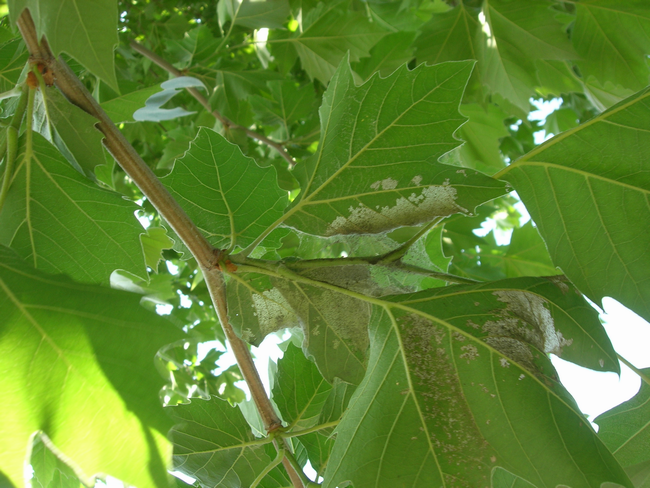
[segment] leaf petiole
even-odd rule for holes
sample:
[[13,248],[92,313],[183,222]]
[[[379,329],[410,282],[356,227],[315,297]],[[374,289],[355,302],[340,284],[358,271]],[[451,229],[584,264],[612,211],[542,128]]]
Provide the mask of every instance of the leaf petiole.
[[282,462],[285,456],[285,449],[279,449],[276,458],[267,466],[265,468],[258,476],[249,487],[253,488],[257,487],[266,476],[277,466]]
[[20,98],[15,113],[7,130],[6,149],[6,155],[4,175],[0,189],[0,210],[2,209],[12,182],[14,166],[18,148],[18,139],[20,127],[28,104],[28,99],[31,94],[28,95],[28,88],[25,84],[22,89]]

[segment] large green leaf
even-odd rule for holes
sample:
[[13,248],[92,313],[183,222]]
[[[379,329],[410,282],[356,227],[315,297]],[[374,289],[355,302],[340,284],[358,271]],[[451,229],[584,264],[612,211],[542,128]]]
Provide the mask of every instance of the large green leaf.
[[154,367],[154,357],[160,347],[180,338],[182,334],[167,321],[139,306],[140,296],[97,286],[76,283],[65,277],[47,275],[26,265],[9,249],[2,247],[0,251],[0,308],[3,312],[0,321],[0,386],[4,403],[0,417],[0,468],[17,485],[22,485],[23,465],[30,436],[39,429],[45,432],[54,445],[85,473],[85,480],[97,473],[108,473],[133,485],[167,487],[166,469],[170,451],[166,436],[170,423],[160,404],[159,393],[163,381]]
[[[174,459],[175,469],[198,480],[202,486],[236,488],[248,488],[256,478],[271,462],[275,456],[273,447],[270,439],[256,439],[239,408],[233,407],[226,401],[214,397],[208,401],[196,398],[189,404],[170,407],[171,415],[178,423],[169,433],[174,446]],[[289,482],[277,467],[265,480],[261,487],[277,487],[288,486]],[[276,482],[283,479],[284,483]]]
[[245,247],[250,244],[271,224],[280,217],[284,208],[288,202],[286,194],[277,185],[275,170],[271,167],[261,168],[251,159],[243,155],[238,147],[228,142],[220,134],[202,127],[185,155],[176,161],[173,172],[162,180],[187,213],[215,247],[234,250],[236,246]]
[[11,247],[38,268],[48,272],[64,272],[79,281],[101,283],[108,283],[111,272],[117,269],[123,269],[138,276],[144,276],[145,271],[143,253],[139,240],[143,229],[133,214],[138,206],[122,198],[119,194],[101,189],[72,168],[56,149],[35,132],[32,147],[27,147],[22,137],[12,184],[3,207],[0,211],[0,243]]
[[293,37],[277,41],[282,43],[289,42],[295,49],[301,61],[302,67],[312,79],[317,79],[324,84],[328,83],[347,52],[351,61],[358,61],[362,57],[369,56],[369,51],[387,32],[375,23],[370,22],[361,12],[353,12],[348,9],[346,0],[339,0],[328,2],[321,2],[318,7],[310,11],[303,19],[302,30]]
[[648,170],[650,149],[650,133],[647,121],[650,116],[650,90],[646,89],[591,120],[550,140],[521,158],[497,175],[513,185],[524,202],[546,243],[553,261],[592,301],[599,302],[603,296],[611,296],[650,320],[650,262],[645,258],[650,252],[650,210],[648,203],[650,192],[650,174]]
[[[499,466],[537,486],[562,485],[589,488],[610,480],[631,487],[626,475],[577,409],[572,399],[552,377],[553,369],[547,357],[522,335],[503,330],[491,338],[480,340],[474,333],[491,329],[497,323],[507,321],[507,314],[515,313],[524,328],[544,326],[544,305],[533,314],[535,299],[525,291],[505,290],[486,294],[479,298],[460,292],[455,303],[442,303],[426,312],[413,307],[426,307],[428,292],[423,292],[396,306],[375,307],[371,321],[371,345],[368,373],[357,389],[337,430],[337,436],[325,475],[324,487],[342,486],[349,481],[355,486],[372,487],[489,486],[492,470]],[[454,323],[446,319],[455,315]]]
[[478,54],[476,50],[476,39],[480,31],[480,25],[477,18],[478,10],[467,6],[464,2],[460,2],[455,8],[442,13],[434,13],[430,21],[421,27],[422,34],[416,39],[414,44],[418,60],[425,61],[432,64],[448,61],[455,61],[471,59],[478,59]]
[[[249,273],[235,277],[236,282],[231,281],[227,289],[230,318],[235,329],[242,338],[254,344],[259,343],[269,333],[282,328],[301,326],[305,335],[303,346],[305,354],[313,357],[322,375],[331,383],[337,377],[354,384],[358,383],[364,375],[368,341],[367,330],[370,308],[366,302],[336,291],[283,279]],[[354,280],[343,266],[334,272],[340,280]]]
[[576,3],[577,17],[572,33],[572,40],[576,50],[583,58],[577,63],[585,79],[593,76],[603,84],[607,82],[634,90],[640,90],[648,84],[650,73],[647,62],[647,55],[650,50],[650,8],[647,2],[640,0],[632,0],[624,2],[613,0],[587,0]]
[[473,63],[468,61],[442,64],[430,67],[423,65],[411,71],[404,66],[385,79],[376,75],[363,85],[355,86],[347,61],[342,63],[331,81],[320,108],[321,134],[318,150],[314,156],[296,167],[295,173],[301,185],[301,192],[283,218],[285,224],[308,233],[321,235],[382,233],[405,225],[413,226],[460,212],[471,213],[478,204],[504,194],[505,188],[501,183],[475,171],[436,163],[439,157],[460,144],[452,135],[464,119],[458,112],[458,105]]
[[[386,299],[404,304],[435,317],[445,318],[446,322],[479,338],[507,355],[496,337],[510,337],[533,345],[537,350],[553,354],[593,370],[620,372],[617,356],[597,314],[574,287],[556,278],[532,278],[528,277],[502,280],[474,285],[457,285],[433,289],[415,294],[394,296]],[[479,318],[484,314],[491,314],[495,317],[483,323]],[[526,364],[522,357],[521,365]]]
[[80,0],[63,0],[54,2],[49,0],[9,0],[9,13],[14,24],[25,8],[29,9],[35,24],[38,38],[45,35],[55,55],[65,52],[73,57],[115,90],[119,91],[114,69],[114,58],[113,51],[118,42],[117,30],[118,10],[116,0],[98,0],[91,2]]
[[646,462],[650,456],[648,449],[650,442],[650,426],[648,422],[650,415],[650,368],[641,371],[645,376],[642,380],[641,389],[633,398],[598,416],[594,421],[600,426],[599,435],[605,444],[614,454],[619,462],[626,468]]

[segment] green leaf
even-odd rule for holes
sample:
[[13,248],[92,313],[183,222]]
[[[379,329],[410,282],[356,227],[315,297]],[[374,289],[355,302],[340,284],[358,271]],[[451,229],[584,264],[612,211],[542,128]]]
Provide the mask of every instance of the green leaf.
[[650,460],[645,462],[626,468],[626,471],[630,477],[633,483],[635,488],[650,488]]
[[619,2],[615,0],[588,0],[576,4],[577,16],[572,35],[572,40],[576,50],[582,58],[577,63],[585,79],[593,76],[602,83],[609,82],[635,91],[644,88],[648,83],[650,74],[647,62],[647,54],[650,50],[650,9],[647,3],[642,0]]
[[248,126],[252,124],[252,115],[248,100],[251,95],[270,91],[266,82],[283,79],[278,73],[260,70],[240,71],[234,69],[230,70],[218,70],[216,78],[217,84],[210,103],[223,115],[243,126]]
[[492,476],[492,488],[535,488],[535,486],[528,482],[514,475],[506,470],[502,468],[498,468],[493,471]]
[[68,274],[77,281],[108,284],[111,272],[119,268],[141,277],[146,275],[139,236],[144,231],[134,215],[137,206],[116,193],[101,189],[73,169],[53,147],[39,135],[34,133],[32,147],[26,147],[23,136],[17,159],[17,164],[10,190],[0,214],[0,244],[10,246],[36,267],[47,272]]
[[[397,306],[375,307],[371,321],[371,345],[368,373],[353,395],[347,412],[338,427],[336,441],[326,469],[324,486],[329,488],[350,482],[357,486],[369,487],[466,485],[489,486],[492,469],[500,466],[537,486],[561,485],[589,488],[610,480],[631,487],[623,470],[600,442],[568,394],[549,375],[553,370],[547,357],[523,338],[498,334],[491,340],[478,340],[471,322],[478,319],[488,328],[501,319],[491,308],[495,306],[513,311],[517,308],[515,296],[531,298],[524,291],[486,296],[477,307],[472,296],[465,298],[463,306],[442,302],[433,313],[415,310],[427,302],[428,290],[407,300],[397,298]],[[531,326],[538,321],[523,312],[519,319]],[[447,319],[456,314],[458,321],[454,325]],[[509,303],[498,305],[507,295]]]
[[35,128],[47,139],[55,145],[71,164],[87,176],[93,178],[96,165],[105,163],[104,152],[102,141],[104,136],[95,126],[99,120],[72,104],[55,88],[47,88],[44,96],[39,90],[39,96],[35,104]]
[[[229,315],[236,332],[245,340],[257,345],[269,333],[287,327],[302,326],[305,337],[303,348],[306,355],[313,357],[321,373],[330,383],[337,377],[356,385],[365,373],[365,357],[368,346],[367,328],[370,308],[366,302],[332,290],[282,279],[253,274],[236,276],[237,285],[227,287]],[[339,270],[333,270],[339,280],[354,280],[346,277],[347,270],[341,266]]]
[[260,168],[253,159],[245,157],[238,147],[228,142],[219,134],[206,128],[200,128],[196,137],[183,157],[177,160],[173,172],[162,180],[214,247],[234,250],[236,246],[245,247],[252,243],[264,230],[280,216],[287,203],[287,195],[277,185],[275,168]]
[[118,12],[116,0],[100,0],[89,2],[78,0],[65,0],[54,2],[47,0],[9,0],[9,13],[12,23],[15,23],[24,9],[29,8],[36,27],[38,40],[45,35],[55,57],[64,52],[70,55],[115,90],[119,91],[114,68],[114,48],[118,43],[117,28]]
[[187,69],[194,63],[199,63],[212,56],[219,47],[220,40],[215,38],[209,28],[205,25],[201,25],[185,33],[182,40],[166,39],[166,50],[175,67],[181,70]]
[[290,13],[288,0],[267,0],[263,1],[249,0],[221,0],[218,7],[219,17],[219,21],[221,25],[225,24],[228,20],[234,21],[235,24],[240,25],[254,29],[265,28],[282,28]]
[[361,58],[370,55],[369,50],[387,33],[375,23],[371,23],[362,13],[350,11],[345,0],[338,0],[330,2],[322,2],[314,9],[309,12],[303,19],[301,31],[294,37],[284,40],[292,44],[300,59],[303,68],[311,79],[317,79],[325,85],[329,82],[348,52],[350,61],[355,62]]
[[89,476],[99,473],[108,473],[133,485],[167,487],[167,461],[170,451],[165,436],[170,423],[157,398],[163,381],[154,367],[153,359],[159,348],[181,337],[181,333],[165,320],[141,307],[140,296],[97,286],[76,283],[65,277],[47,275],[28,266],[7,248],[0,248],[0,307],[4,311],[0,327],[0,356],[1,388],[4,401],[0,424],[0,466],[16,485],[21,485],[26,446],[33,432],[43,430],[55,446],[78,466],[85,475],[84,482],[89,483]]
[[380,40],[370,51],[370,57],[364,58],[352,65],[354,71],[366,80],[377,72],[382,76],[387,76],[404,64],[409,62],[414,58],[412,45],[416,36],[416,32],[396,32],[387,35]]
[[546,0],[534,0],[523,3],[504,0],[490,0],[485,2],[479,20],[481,24],[481,32],[478,57],[483,82],[494,92],[509,100],[525,114],[529,112],[529,99],[534,93],[535,80],[535,59],[560,60],[578,58],[551,7],[552,3]]
[[323,406],[332,388],[330,384],[326,382],[314,363],[305,357],[301,350],[290,343],[282,359],[278,363],[278,368],[273,389],[273,399],[279,409],[284,421],[289,422],[289,428],[297,430],[313,427],[318,424]]
[[430,67],[422,65],[410,72],[405,66],[384,79],[376,75],[363,85],[355,86],[348,63],[343,61],[326,91],[320,111],[321,121],[321,138],[315,155],[296,167],[295,174],[301,185],[301,192],[284,217],[285,224],[305,232],[320,235],[381,233],[403,226],[413,226],[459,212],[470,213],[479,204],[503,194],[506,188],[499,182],[477,172],[437,163],[438,157],[460,144],[451,134],[464,121],[457,109],[472,63],[468,62],[446,63]]
[[115,124],[119,124],[125,122],[134,122],[134,113],[145,106],[147,101],[155,94],[161,91],[161,85],[156,85],[136,91],[112,99],[105,102],[101,103],[101,107]]
[[[170,431],[170,437],[174,445],[174,469],[198,480],[203,486],[237,488],[247,488],[275,457],[270,439],[256,439],[244,417],[239,409],[215,397],[208,401],[193,398],[190,404],[170,407],[171,416],[179,423]],[[283,486],[269,480],[268,486]],[[277,467],[274,471],[275,477],[281,472]],[[286,479],[284,487],[290,483]]]
[[74,471],[56,452],[56,448],[52,445],[50,440],[42,433],[38,433],[33,437],[29,461],[34,473],[31,483],[31,486],[35,488],[82,488],[81,482]]
[[505,163],[499,149],[500,139],[509,135],[503,121],[507,116],[504,112],[494,105],[489,105],[485,108],[477,104],[466,104],[460,106],[460,113],[470,119],[457,131],[457,136],[465,142],[462,146],[454,151],[459,159],[460,164],[466,167],[477,169],[487,174],[492,174],[504,167]]
[[645,369],[640,371],[646,376],[642,377],[641,390],[631,399],[598,416],[594,421],[600,426],[599,435],[605,444],[616,457],[619,462],[626,468],[649,461],[648,445],[650,445],[650,426],[647,421],[650,416],[650,369]]
[[650,211],[647,203],[650,192],[650,177],[646,168],[650,142],[645,119],[650,116],[650,90],[644,90],[588,122],[551,139],[512,164],[498,175],[513,185],[533,218],[554,262],[584,294],[597,303],[604,296],[611,296],[650,320],[650,263],[644,258],[650,251]]
[[267,83],[273,98],[272,100],[256,95],[249,98],[252,109],[255,113],[256,117],[262,124],[272,126],[280,126],[281,132],[276,136],[283,140],[291,139],[292,135],[290,130],[291,125],[307,118],[314,112],[316,105],[313,87],[309,85],[299,87],[294,83],[287,81],[278,81],[274,80]]
[[[511,337],[531,344],[540,351],[554,354],[564,359],[594,370],[620,372],[617,356],[596,313],[575,288],[556,278],[536,278],[524,277],[471,285],[457,285],[427,290],[418,294],[387,297],[387,300],[410,304],[412,308],[425,312],[433,317],[444,317],[449,324],[471,333],[499,350],[501,346],[493,336]],[[472,317],[480,317],[482,313],[493,314],[495,318],[483,323]],[[533,326],[531,330],[521,329],[522,324],[524,328]],[[472,311],[468,318],[467,309]]]
[[145,258],[146,265],[156,272],[160,260],[163,259],[161,250],[173,248],[173,241],[169,238],[165,229],[161,227],[149,227],[144,234],[140,235]]
[[29,55],[21,39],[13,39],[0,45],[0,94],[8,91],[15,87],[28,59]]
[[260,344],[267,335],[280,329],[297,327],[301,324],[293,309],[279,290],[268,276],[255,273],[238,273],[229,280],[226,290],[228,303],[229,318],[233,327],[239,336],[246,341],[256,346]]
[[511,238],[511,242],[506,251],[503,260],[505,275],[508,277],[531,276],[546,276],[555,275],[557,271],[550,258],[544,242],[540,237],[535,226],[534,228],[531,221],[520,228],[514,230]]
[[418,60],[425,61],[431,64],[435,64],[447,61],[457,61],[471,59],[478,59],[478,54],[476,50],[476,39],[480,31],[480,25],[477,18],[478,10],[467,6],[464,2],[460,2],[456,7],[445,12],[434,14],[429,22],[421,27],[422,34],[415,40],[416,55]]

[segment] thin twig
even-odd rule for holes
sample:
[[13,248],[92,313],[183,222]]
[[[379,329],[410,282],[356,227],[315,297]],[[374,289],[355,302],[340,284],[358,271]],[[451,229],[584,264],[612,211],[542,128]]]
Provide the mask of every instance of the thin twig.
[[[210,106],[208,99],[204,96],[195,88],[185,88],[196,100],[224,126],[232,130],[241,130],[245,132],[247,136],[260,142],[276,150],[287,162],[290,168],[294,167],[296,162],[288,153],[281,143],[275,142],[260,134],[248,128],[235,123]],[[135,50],[171,74],[177,77],[184,76],[184,74],[164,59],[136,41],[131,41],[130,45]]]
[[[18,27],[30,51],[31,61],[43,63],[55,74],[55,85],[66,97],[72,103],[98,119],[96,126],[105,136],[103,143],[123,169],[185,244],[197,261],[204,275],[207,286],[220,320],[242,373],[268,430],[275,430],[281,423],[265,392],[249,351],[245,343],[235,335],[227,317],[225,286],[218,264],[222,253],[211,245],[118,129],[63,60],[56,59],[44,38],[39,42],[33,20],[28,9],[24,9],[17,22]],[[293,480],[297,473],[289,473]]]
[[378,264],[387,264],[401,259],[409,250],[413,244],[432,229],[438,225],[445,217],[437,217],[428,224],[424,225],[413,237],[394,250],[389,252],[383,256],[382,256],[375,262]]

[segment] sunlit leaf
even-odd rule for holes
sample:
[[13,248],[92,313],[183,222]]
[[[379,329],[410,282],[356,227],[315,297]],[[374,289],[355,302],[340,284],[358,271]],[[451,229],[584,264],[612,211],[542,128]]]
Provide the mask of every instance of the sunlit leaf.
[[573,45],[582,58],[578,63],[584,77],[594,76],[602,83],[608,82],[634,90],[640,90],[648,84],[650,74],[647,63],[647,54],[650,50],[650,13],[645,2],[641,0],[618,2],[614,0],[587,0],[576,5],[577,16],[572,35]]
[[7,248],[0,248],[0,307],[3,311],[0,327],[0,389],[5,400],[0,419],[0,467],[18,485],[22,485],[24,459],[30,435],[39,429],[45,432],[57,449],[79,466],[86,482],[97,473],[108,473],[133,485],[167,487],[166,463],[171,451],[165,435],[171,424],[161,407],[158,395],[163,381],[154,367],[153,359],[159,348],[180,338],[181,333],[167,321],[143,309],[138,295],[102,287],[76,283],[65,277],[47,275],[28,266]]
[[353,12],[345,8],[345,1],[339,0],[320,4],[303,18],[302,29],[295,37],[288,38],[283,42],[290,42],[300,58],[302,66],[312,79],[316,78],[322,83],[327,84],[338,68],[337,67],[349,51],[350,61],[358,61],[361,57],[369,56],[369,50],[387,33],[376,24],[369,22],[361,12]]

